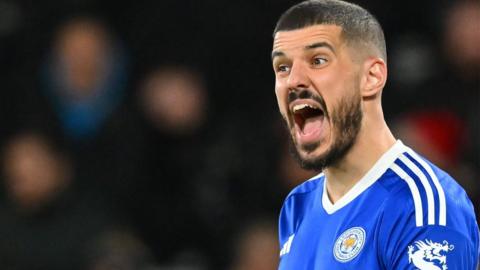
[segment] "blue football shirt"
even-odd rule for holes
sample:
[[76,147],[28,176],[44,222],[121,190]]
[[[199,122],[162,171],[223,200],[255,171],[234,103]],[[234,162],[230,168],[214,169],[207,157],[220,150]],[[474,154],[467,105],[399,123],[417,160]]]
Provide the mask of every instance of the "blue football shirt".
[[408,269],[431,270],[475,270],[478,264],[479,252],[479,232],[472,204],[465,192],[449,175],[418,155],[398,140],[376,163],[358,183],[333,205],[327,196],[325,175],[321,174],[295,188],[287,197],[282,208],[279,221],[280,259],[279,270],[307,270],[366,269],[370,270],[383,269],[401,270]]

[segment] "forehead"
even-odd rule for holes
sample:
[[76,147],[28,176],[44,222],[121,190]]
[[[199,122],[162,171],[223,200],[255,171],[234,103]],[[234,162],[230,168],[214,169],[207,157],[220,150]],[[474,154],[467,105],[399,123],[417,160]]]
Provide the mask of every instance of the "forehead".
[[325,42],[329,43],[333,48],[338,47],[342,44],[341,39],[342,27],[335,25],[325,25],[322,24],[318,25],[314,25],[299,29],[287,31],[280,31],[275,34],[274,39],[273,46],[273,50],[287,51],[305,47],[307,45],[317,42]]

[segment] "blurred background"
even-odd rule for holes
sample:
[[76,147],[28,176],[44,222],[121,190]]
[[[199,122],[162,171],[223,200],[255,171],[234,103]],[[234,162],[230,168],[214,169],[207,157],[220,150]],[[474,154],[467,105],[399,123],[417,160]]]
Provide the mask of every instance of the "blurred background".
[[[210,0],[116,1],[72,0],[0,0],[0,122],[1,171],[0,184],[0,268],[7,270],[79,269],[83,270],[136,269],[166,269],[199,270],[208,269],[261,270],[276,269],[278,254],[277,217],[284,198],[292,188],[316,173],[304,171],[290,158],[287,137],[277,109],[274,93],[274,76],[270,61],[273,28],[280,13],[299,1],[282,0],[228,1]],[[396,136],[453,175],[469,193],[478,211],[480,199],[480,121],[480,2],[456,0],[408,0],[402,1],[354,0],[377,16],[385,30],[389,57],[389,80],[383,96],[385,116]]]

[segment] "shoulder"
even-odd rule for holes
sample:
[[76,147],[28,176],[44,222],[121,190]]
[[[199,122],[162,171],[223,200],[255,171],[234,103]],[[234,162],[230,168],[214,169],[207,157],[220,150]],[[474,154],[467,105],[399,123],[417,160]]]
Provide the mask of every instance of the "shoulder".
[[286,198],[282,207],[281,213],[281,217],[287,217],[292,218],[294,215],[297,216],[304,211],[308,204],[308,203],[313,201],[315,196],[316,192],[322,192],[324,183],[324,174],[322,173],[304,182],[295,188],[290,192]]
[[[449,243],[456,247],[451,256],[457,260],[456,265],[472,265],[470,258],[478,257],[478,247],[479,243],[478,228],[472,204],[463,188],[449,175],[407,147],[405,152],[394,162],[386,173],[387,177],[381,181],[388,193],[383,206],[381,219],[378,232],[378,239],[386,265],[395,269],[403,269],[399,265],[409,260],[400,259],[406,256],[410,259],[407,249],[417,250],[415,243]],[[468,266],[460,269],[473,269]]]
[[419,155],[409,148],[407,148],[406,152],[398,158],[390,168],[390,177],[383,181],[385,186],[389,189],[389,195],[384,206],[386,211],[396,209],[395,213],[398,215],[407,214],[414,214],[416,226],[430,225],[451,226],[456,227],[461,226],[460,220],[466,225],[476,220],[474,212],[473,206],[465,191],[450,175]]
[[324,179],[324,174],[320,174],[306,181],[295,188],[289,193],[285,200],[280,213],[279,225],[280,233],[280,240],[281,240],[289,236],[294,232],[301,221],[310,204],[314,202],[316,192],[322,192]]
[[288,201],[299,195],[303,195],[308,194],[316,190],[323,188],[324,175],[325,174],[321,173],[307,180],[296,187],[288,194],[285,200],[286,203]]

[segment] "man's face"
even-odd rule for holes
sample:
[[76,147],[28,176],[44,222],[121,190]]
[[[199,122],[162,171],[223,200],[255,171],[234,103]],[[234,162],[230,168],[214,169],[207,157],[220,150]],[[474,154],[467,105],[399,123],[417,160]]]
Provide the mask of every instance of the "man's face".
[[272,56],[273,67],[276,75],[276,95],[280,112],[285,120],[293,141],[296,150],[295,154],[305,168],[320,170],[333,164],[343,157],[353,144],[360,129],[362,118],[360,88],[360,65],[352,60],[352,51],[341,37],[341,27],[333,25],[315,25],[296,30],[279,32],[275,35]]

